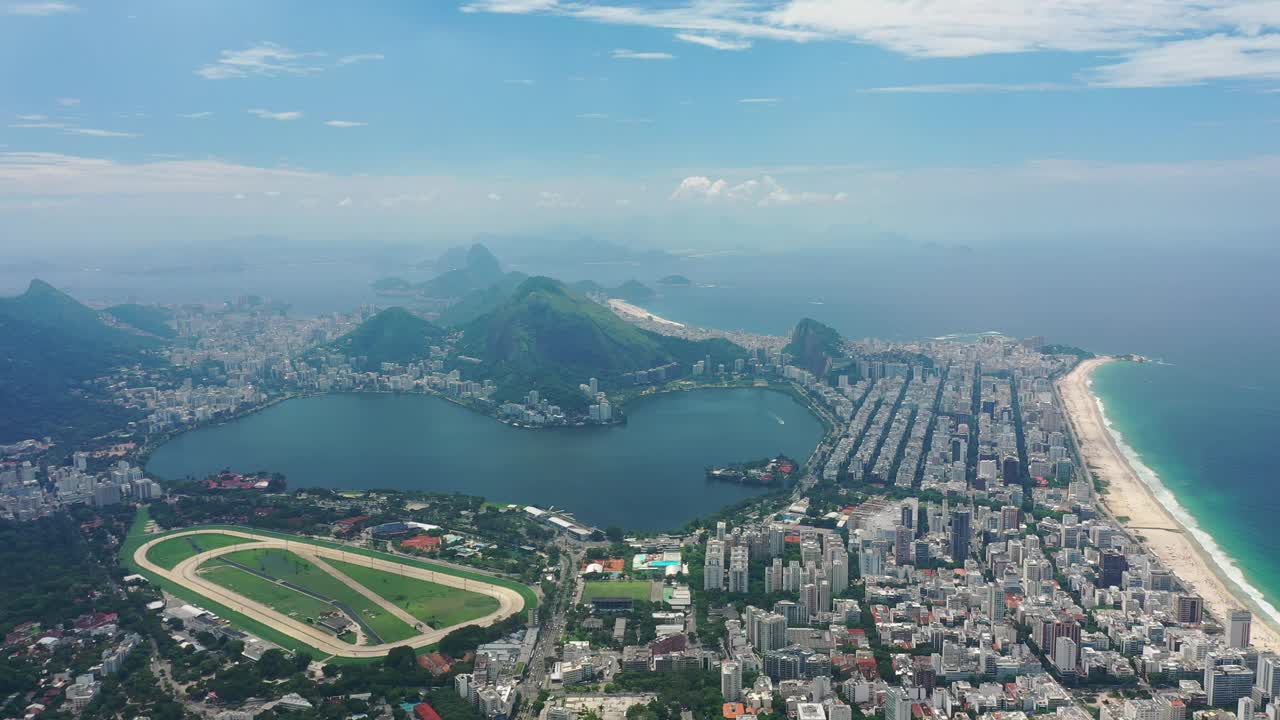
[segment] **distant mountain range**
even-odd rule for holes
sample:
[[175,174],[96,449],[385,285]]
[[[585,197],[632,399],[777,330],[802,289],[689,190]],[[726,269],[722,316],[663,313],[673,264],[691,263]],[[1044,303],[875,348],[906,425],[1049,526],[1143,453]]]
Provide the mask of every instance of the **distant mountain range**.
[[353,331],[333,342],[329,348],[352,358],[364,358],[365,369],[376,369],[383,363],[409,363],[428,358],[431,345],[438,345],[446,335],[441,328],[401,307],[393,307],[381,311],[362,323]]
[[513,271],[505,274],[496,282],[485,288],[473,291],[465,295],[442,312],[438,320],[441,325],[453,327],[463,325],[495,309],[514,292],[516,288],[529,277],[524,273]]
[[[518,271],[503,272],[496,256],[483,244],[477,243],[468,248],[457,247],[449,249],[434,265],[443,270],[438,276],[424,282],[414,283],[399,277],[384,278],[373,283],[374,289],[387,294],[412,294],[425,298],[454,301],[438,316],[438,324],[448,327],[461,326],[497,308],[529,275]],[[633,303],[644,303],[657,297],[653,290],[636,280],[632,279],[610,289],[591,280],[578,281],[569,286],[574,291],[587,295],[603,295]]]
[[416,286],[423,294],[433,297],[461,297],[471,292],[484,289],[499,281],[502,277],[502,271],[497,257],[482,244],[476,243],[469,248],[461,266],[446,271],[434,278]]
[[[669,260],[674,257],[663,250],[645,249],[634,249],[618,243],[589,236],[576,236],[558,233],[550,236],[515,236],[484,234],[476,236],[475,242],[492,249],[514,263],[561,267],[569,266],[647,262]],[[434,265],[436,269],[442,271],[461,266],[466,247],[456,247],[449,250]]]
[[589,280],[577,282],[571,285],[572,289],[588,295],[604,295],[610,298],[622,299],[630,303],[644,303],[653,299],[658,295],[655,291],[635,279],[631,279],[614,288],[608,288]]
[[578,385],[593,376],[605,382],[626,373],[678,362],[685,366],[710,355],[714,364],[746,356],[745,350],[731,343],[717,340],[696,342],[660,335],[630,324],[608,309],[552,278],[532,277],[523,281],[491,310],[464,324],[460,351],[484,361],[485,370],[510,397],[517,397],[530,389],[537,389],[552,401],[572,409],[586,404],[586,399],[578,390]]
[[170,323],[173,319],[173,312],[165,308],[153,306],[134,304],[123,304],[107,308],[106,313],[110,315],[117,321],[140,331],[160,338],[171,339],[177,337],[177,332]]
[[41,280],[33,280],[25,294],[0,300],[0,443],[48,435],[60,438],[87,438],[119,428],[127,418],[125,411],[101,398],[91,381],[109,373],[114,368],[147,361],[147,351],[160,345],[156,338],[107,325],[100,314]]

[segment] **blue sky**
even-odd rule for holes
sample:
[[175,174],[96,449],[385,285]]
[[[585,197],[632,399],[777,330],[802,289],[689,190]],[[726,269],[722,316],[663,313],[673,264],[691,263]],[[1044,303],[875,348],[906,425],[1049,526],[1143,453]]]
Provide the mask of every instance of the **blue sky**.
[[1271,198],[1280,190],[1280,2],[1056,0],[648,0],[470,0],[466,2],[0,2],[0,220],[21,234],[63,239],[164,234],[179,220],[195,220],[208,236],[263,231],[316,235],[363,231],[410,233],[423,226],[460,233],[571,225],[608,229],[643,220],[667,228],[704,228],[716,219],[817,232],[831,226],[866,226],[924,236],[980,237],[1032,232],[1143,232],[1274,229]]

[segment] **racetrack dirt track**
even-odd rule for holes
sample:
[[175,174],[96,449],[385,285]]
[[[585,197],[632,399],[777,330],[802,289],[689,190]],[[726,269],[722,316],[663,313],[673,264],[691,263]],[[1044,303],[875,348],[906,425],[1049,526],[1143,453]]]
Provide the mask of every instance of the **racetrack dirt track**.
[[[466,626],[491,626],[524,609],[525,603],[519,592],[506,587],[333,548],[237,530],[217,529],[196,529],[162,536],[143,543],[134,553],[134,561],[145,571],[192,590],[241,614],[327,654],[349,658],[374,658],[384,656],[392,647],[403,646],[418,648],[436,643],[451,632]],[[328,558],[450,587],[491,596],[499,602],[499,609],[485,616],[443,628],[434,628],[399,642],[361,646],[345,643],[321,628],[283,614],[268,606],[227,589],[201,576],[196,570],[205,562],[228,553],[253,549],[279,549],[294,553],[308,560]],[[146,556],[151,547],[166,540],[201,534],[218,534],[244,538],[249,542],[203,552],[180,562],[171,571],[150,561]],[[335,576],[358,592],[369,593],[369,589],[340,574]]]

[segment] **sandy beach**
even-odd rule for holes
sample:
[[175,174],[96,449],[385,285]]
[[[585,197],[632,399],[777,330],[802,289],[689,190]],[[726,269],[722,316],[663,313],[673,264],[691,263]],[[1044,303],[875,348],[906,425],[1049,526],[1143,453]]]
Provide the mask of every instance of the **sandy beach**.
[[662,318],[651,313],[644,309],[620,299],[613,298],[608,300],[609,306],[616,313],[625,317],[644,320],[673,327],[685,327],[680,323]]
[[1123,522],[1135,535],[1140,536],[1147,548],[1183,581],[1192,591],[1203,598],[1206,609],[1220,624],[1231,610],[1243,608],[1253,612],[1252,643],[1260,648],[1280,652],[1280,630],[1272,619],[1260,610],[1240,587],[1229,578],[1189,531],[1162,505],[1122,453],[1105,424],[1102,412],[1089,387],[1089,375],[1098,367],[1113,359],[1103,357],[1083,361],[1070,373],[1058,380],[1057,385],[1087,469],[1109,484],[1107,491],[1101,498],[1113,516],[1127,519]]

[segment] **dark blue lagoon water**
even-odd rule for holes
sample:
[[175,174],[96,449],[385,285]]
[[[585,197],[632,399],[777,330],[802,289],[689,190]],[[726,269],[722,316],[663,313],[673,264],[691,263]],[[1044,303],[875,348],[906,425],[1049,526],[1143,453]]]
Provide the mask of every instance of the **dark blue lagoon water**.
[[602,527],[613,525],[640,530],[670,529],[761,491],[704,479],[706,466],[783,454],[804,459],[822,435],[822,427],[806,408],[786,394],[760,389],[698,391],[654,396],[632,404],[624,426],[530,430],[511,427],[438,398],[421,395],[346,394],[291,400],[238,420],[185,434],[160,447],[151,457],[147,470],[162,478],[202,477],[227,467],[245,471],[267,470],[285,472],[291,487],[391,488],[475,494],[491,500],[567,508],[584,522]]

